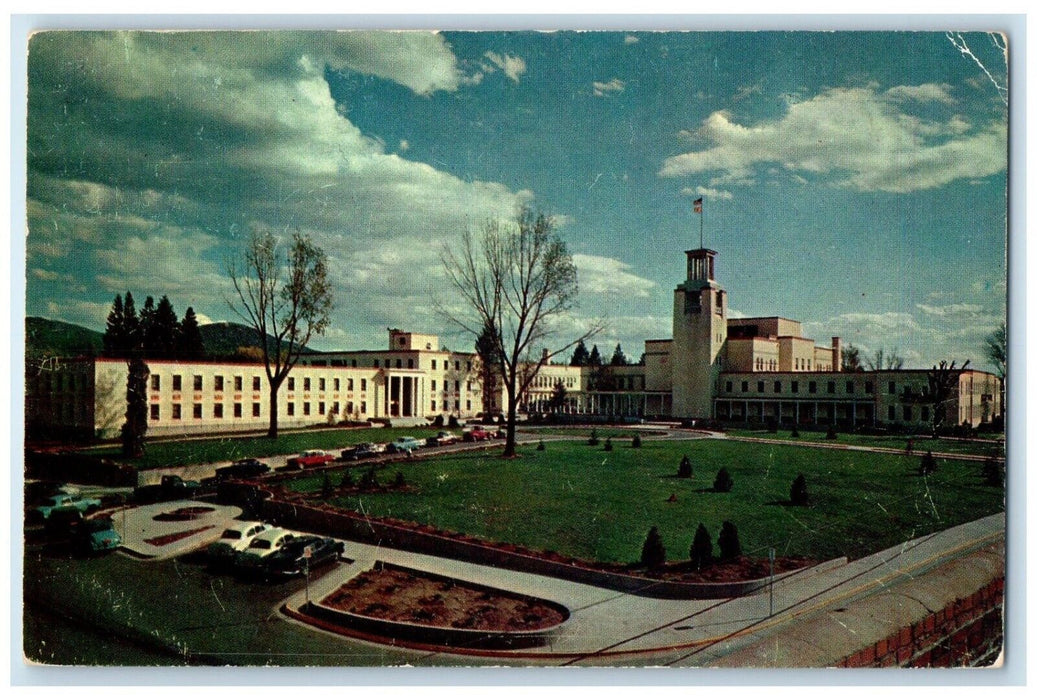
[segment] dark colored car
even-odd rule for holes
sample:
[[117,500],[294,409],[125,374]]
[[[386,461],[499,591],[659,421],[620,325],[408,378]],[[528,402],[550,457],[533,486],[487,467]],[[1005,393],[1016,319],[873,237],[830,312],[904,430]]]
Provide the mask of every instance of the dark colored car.
[[334,539],[312,535],[305,535],[294,538],[284,545],[281,549],[267,557],[264,563],[266,574],[271,577],[291,577],[303,574],[307,566],[305,554],[307,547],[310,551],[309,564],[309,569],[312,570],[320,566],[337,560],[344,552],[344,544]]
[[254,478],[268,474],[271,470],[268,464],[253,458],[254,459],[245,459],[234,462],[229,466],[216,469],[214,480],[221,481],[232,479],[245,479]]
[[357,460],[375,456],[381,453],[370,443],[361,443],[352,447],[344,449],[341,453],[341,459],[346,460]]
[[92,519],[83,520],[76,529],[73,535],[73,545],[76,550],[87,555],[111,551],[117,549],[121,544],[121,537],[115,529],[112,519],[108,517],[101,517]]

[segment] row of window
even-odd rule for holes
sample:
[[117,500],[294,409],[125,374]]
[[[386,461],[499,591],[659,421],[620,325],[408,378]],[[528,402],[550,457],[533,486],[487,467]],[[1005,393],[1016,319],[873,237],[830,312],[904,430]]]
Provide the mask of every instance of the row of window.
[[[211,406],[213,419],[222,419],[225,415],[225,408],[223,403],[216,403]],[[160,404],[150,404],[150,420],[157,421],[163,419]],[[193,403],[192,408],[192,415],[194,419],[205,419],[204,405],[200,403]],[[174,403],[171,408],[171,420],[181,420],[183,417],[182,404]],[[232,417],[237,418],[243,418],[243,404],[235,401],[232,405]],[[251,405],[251,414],[254,419],[261,416],[261,403],[254,401]],[[286,407],[287,416],[295,416],[296,402],[287,402]],[[307,416],[311,415],[312,404],[308,402],[302,402],[302,415]],[[327,406],[325,402],[317,402],[317,415],[324,416]],[[354,402],[347,402],[345,408],[345,414],[350,416],[354,411]],[[340,402],[334,402],[331,406],[331,413],[338,415],[340,408]],[[367,412],[367,401],[361,401],[359,413],[364,416]]]
[[[811,394],[818,394],[818,381],[808,381],[807,386],[807,392]],[[799,393],[800,381],[794,380],[789,382],[789,393]],[[773,393],[778,394],[782,393],[784,388],[782,381],[774,381],[772,385]],[[855,390],[855,381],[845,381],[845,394],[853,394]],[[837,389],[837,381],[827,381],[827,394],[835,394]],[[765,393],[767,382],[760,379],[756,384],[756,393]],[[864,384],[864,392],[871,394],[874,390],[873,382],[867,380]],[[741,381],[741,393],[749,393],[750,381]],[[733,393],[733,381],[726,381],[726,393]]]
[[[217,392],[225,391],[225,377],[218,375],[213,377],[213,390]],[[204,377],[200,375],[193,375],[193,391],[204,391]],[[161,391],[161,375],[151,374],[151,391]],[[182,391],[182,375],[172,375],[172,392]],[[243,376],[233,376],[233,390],[239,392],[243,390],[244,380]],[[251,379],[252,391],[261,391],[261,376],[253,376]],[[318,391],[327,391],[327,383],[326,378],[317,378]],[[303,377],[303,391],[312,391],[311,377]],[[296,377],[288,377],[287,384],[287,391],[294,391],[296,387]],[[333,391],[341,391],[341,378],[332,378]],[[346,378],[347,391],[354,391],[354,378]],[[360,379],[360,391],[367,391],[367,379]]]

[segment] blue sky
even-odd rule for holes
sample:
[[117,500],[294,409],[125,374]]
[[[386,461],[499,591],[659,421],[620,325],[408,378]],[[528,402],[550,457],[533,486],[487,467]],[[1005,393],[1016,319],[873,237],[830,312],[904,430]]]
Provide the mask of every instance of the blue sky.
[[431,296],[450,304],[438,252],[491,217],[507,217],[522,203],[552,214],[579,267],[580,307],[556,325],[559,345],[602,316],[608,328],[594,340],[607,354],[618,341],[636,359],[646,338],[670,337],[672,291],[683,275],[683,250],[698,246],[700,220],[690,202],[702,196],[705,245],[718,250],[718,279],[729,292],[732,315],[780,315],[803,321],[806,334],[826,343],[835,334],[869,352],[897,349],[911,367],[952,359],[986,367],[981,340],[1005,318],[1007,102],[1004,40],[984,34],[748,32],[146,33],[42,33],[29,45],[27,313],[102,328],[114,294],[169,295],[179,313],[191,305],[203,320],[236,320],[225,300],[232,294],[224,269],[249,229],[308,232],[330,255],[337,304],[331,329],[316,348],[384,348],[388,325],[440,333],[453,349],[472,345],[432,311]]

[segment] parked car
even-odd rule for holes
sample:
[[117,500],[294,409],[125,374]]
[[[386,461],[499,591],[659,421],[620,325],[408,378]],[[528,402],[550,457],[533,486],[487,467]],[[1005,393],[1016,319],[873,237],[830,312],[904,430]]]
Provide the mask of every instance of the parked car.
[[458,442],[460,438],[456,434],[446,431],[439,431],[436,435],[428,438],[426,442],[430,446],[442,446],[454,444]]
[[480,426],[473,426],[463,432],[463,440],[466,442],[473,442],[490,440],[492,438],[492,434],[487,430]]
[[70,495],[77,495],[80,493],[77,487],[67,485],[57,481],[49,480],[27,480],[24,485],[25,503],[31,506],[35,506],[43,504],[47,499],[53,496],[65,494]]
[[205,482],[217,484],[227,480],[236,479],[247,479],[259,477],[268,474],[271,470],[269,465],[256,459],[244,459],[232,463],[231,465],[225,467],[217,468],[213,477]]
[[113,521],[109,516],[82,520],[73,533],[73,547],[78,551],[84,554],[95,554],[115,550],[121,545],[122,541],[119,533],[115,530]]
[[58,494],[44,499],[41,505],[34,508],[30,513],[45,521],[55,510],[68,509],[73,509],[83,514],[89,514],[100,508],[103,503],[98,499],[75,494]]
[[334,456],[323,450],[308,450],[301,453],[298,457],[293,457],[287,460],[286,468],[291,469],[296,469],[311,468],[323,466],[335,460]]
[[424,446],[424,442],[412,436],[404,436],[398,438],[387,446],[387,452],[392,453],[399,453],[410,452],[419,449]]
[[264,572],[265,559],[278,551],[294,538],[294,534],[282,528],[272,528],[255,536],[245,549],[241,550],[235,557],[234,562],[235,568],[242,572],[255,574]]
[[183,479],[177,475],[163,475],[159,484],[140,486],[134,489],[133,498],[136,503],[146,504],[193,498],[201,488],[201,484],[196,481]]
[[237,555],[248,547],[254,537],[270,529],[270,526],[260,522],[250,521],[236,522],[226,528],[219,539],[208,547],[207,552],[210,564],[215,567],[223,566],[232,562]]
[[361,443],[345,449],[341,453],[341,459],[346,460],[357,460],[375,456],[384,452],[384,446],[371,443]]
[[303,574],[307,566],[305,551],[309,547],[310,553],[308,565],[310,571],[320,566],[336,560],[344,553],[345,546],[343,542],[330,538],[313,535],[306,535],[293,538],[279,550],[266,557],[264,565],[266,574],[271,577],[291,577]]

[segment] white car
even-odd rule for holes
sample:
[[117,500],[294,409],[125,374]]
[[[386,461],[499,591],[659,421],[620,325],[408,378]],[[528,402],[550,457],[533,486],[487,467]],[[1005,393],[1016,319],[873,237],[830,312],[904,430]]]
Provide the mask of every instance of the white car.
[[263,523],[254,521],[236,522],[225,529],[219,540],[209,546],[207,553],[211,564],[216,565],[231,563],[238,554],[247,548],[255,537],[273,528]]
[[277,551],[294,538],[294,533],[282,528],[272,528],[254,537],[245,549],[239,552],[236,556],[234,562],[237,568],[244,571],[257,571],[262,570],[266,558]]

